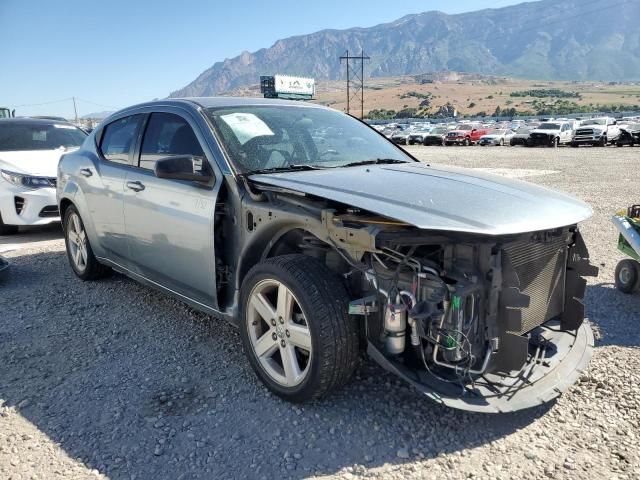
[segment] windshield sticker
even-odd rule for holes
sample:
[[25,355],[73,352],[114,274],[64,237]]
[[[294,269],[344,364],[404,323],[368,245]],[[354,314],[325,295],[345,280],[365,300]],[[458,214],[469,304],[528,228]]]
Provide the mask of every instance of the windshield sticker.
[[73,130],[77,127],[75,127],[72,125],[52,124],[54,128],[63,129],[69,129]]
[[33,141],[42,142],[46,142],[47,140],[47,132],[46,130],[43,130],[39,131],[33,131],[32,134],[32,139]]
[[223,115],[220,117],[232,130],[241,144],[243,144],[255,137],[260,136],[270,136],[275,134],[267,125],[267,124],[255,115],[250,113],[233,113],[231,114]]

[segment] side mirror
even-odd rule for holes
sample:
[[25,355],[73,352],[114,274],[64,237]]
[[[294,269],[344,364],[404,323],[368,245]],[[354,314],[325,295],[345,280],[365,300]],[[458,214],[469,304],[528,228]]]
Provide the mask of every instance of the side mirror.
[[[178,155],[160,159],[156,161],[154,169],[155,176],[159,178],[181,180],[194,181],[204,183],[211,183],[214,177],[208,170],[208,165],[201,158],[190,155]],[[197,172],[194,167],[198,162],[203,164],[203,173]]]
[[475,128],[471,130],[473,131],[471,132],[475,132],[478,130]]

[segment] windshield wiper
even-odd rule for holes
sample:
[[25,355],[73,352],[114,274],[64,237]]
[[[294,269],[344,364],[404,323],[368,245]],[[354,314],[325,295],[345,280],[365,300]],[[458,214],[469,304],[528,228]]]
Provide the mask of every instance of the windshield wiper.
[[408,161],[396,159],[388,158],[376,158],[378,159],[373,159],[354,162],[345,164],[340,167],[350,167],[366,165],[385,164],[409,163]]
[[250,175],[259,174],[274,173],[292,171],[297,171],[320,170],[324,168],[322,167],[305,164],[294,164],[285,166],[277,167],[266,168],[254,170],[244,173],[246,176]]

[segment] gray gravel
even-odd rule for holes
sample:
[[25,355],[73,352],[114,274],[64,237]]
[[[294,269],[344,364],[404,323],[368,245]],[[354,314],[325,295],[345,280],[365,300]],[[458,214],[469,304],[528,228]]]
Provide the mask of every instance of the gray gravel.
[[[616,233],[608,218],[614,211],[639,200],[636,178],[627,173],[640,166],[640,149],[562,149],[409,147],[422,160],[479,168],[504,169],[499,172],[570,192],[592,204],[596,215],[582,226],[594,262],[602,266],[600,278],[590,281],[587,297],[588,316],[599,334],[593,362],[581,381],[553,405],[514,414],[496,416],[458,412],[434,405],[371,363],[365,363],[351,384],[325,400],[298,407],[279,401],[258,383],[241,351],[239,336],[231,327],[119,275],[97,283],[84,283],[74,278],[66,262],[62,239],[52,231],[33,235],[33,242],[0,236],[0,246],[20,242],[19,248],[5,254],[14,264],[0,290],[0,478],[107,478],[116,479],[245,478],[299,478],[317,476],[344,478],[608,478],[640,478],[640,317],[640,296],[624,296],[612,288],[613,271],[620,256],[615,249]],[[531,176],[543,170],[557,172]]]

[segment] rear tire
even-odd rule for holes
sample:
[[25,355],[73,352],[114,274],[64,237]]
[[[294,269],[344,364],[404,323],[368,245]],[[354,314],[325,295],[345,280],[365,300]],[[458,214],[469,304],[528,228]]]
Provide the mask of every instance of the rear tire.
[[1,215],[0,216],[0,235],[12,235],[18,233],[18,226],[12,225],[7,225],[3,223]]
[[108,267],[99,263],[94,254],[81,218],[75,206],[71,205],[66,210],[64,216],[63,225],[65,244],[68,258],[70,265],[76,276],[84,281],[100,279],[110,275],[112,270]]
[[624,293],[629,294],[634,292],[640,290],[640,263],[631,259],[624,259],[617,264],[615,271],[615,285],[617,289]]
[[[323,264],[311,257],[297,254],[275,257],[258,264],[249,271],[242,284],[240,298],[240,333],[245,352],[254,371],[267,388],[280,397],[290,402],[302,402],[325,395],[348,382],[358,363],[359,337],[358,322],[348,315],[348,294],[341,280]],[[300,334],[301,327],[307,333],[304,342],[292,339]],[[282,306],[289,304],[283,298],[290,298],[291,307]],[[294,336],[292,327],[299,332]]]

